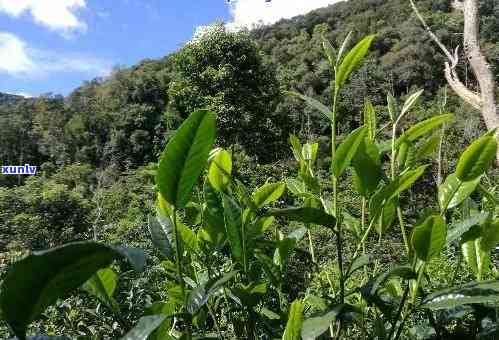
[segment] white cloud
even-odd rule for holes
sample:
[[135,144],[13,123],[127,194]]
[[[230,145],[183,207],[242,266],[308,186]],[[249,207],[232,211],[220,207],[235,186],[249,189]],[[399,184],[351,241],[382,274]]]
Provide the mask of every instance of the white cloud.
[[35,66],[31,59],[27,53],[27,48],[24,42],[19,39],[15,36],[9,33],[4,33],[0,32],[0,73],[7,73],[12,75],[28,73],[35,69]]
[[5,93],[13,95],[21,96],[25,98],[32,98],[37,97],[29,93],[21,91],[22,92],[3,92]]
[[233,22],[229,23],[229,26],[236,27],[242,27],[251,28],[257,25],[264,24],[272,24],[284,18],[288,18],[307,13],[315,9],[327,6],[342,0],[273,0],[268,2],[264,0],[234,0],[230,2],[230,10],[233,17]]
[[78,10],[86,7],[86,0],[0,0],[0,12],[4,12],[9,15],[14,17],[18,17],[26,12],[32,16],[36,22],[53,30],[59,31],[65,34],[76,30],[85,31],[87,27],[85,23],[78,18],[76,14]]
[[30,78],[43,77],[55,72],[60,73],[66,73],[73,72],[87,74],[91,76],[104,76],[110,73],[112,69],[112,64],[106,61],[90,56],[86,56],[78,54],[63,54],[52,51],[30,48],[23,40],[12,34],[4,32],[0,32],[0,75],[1,73],[20,78]]

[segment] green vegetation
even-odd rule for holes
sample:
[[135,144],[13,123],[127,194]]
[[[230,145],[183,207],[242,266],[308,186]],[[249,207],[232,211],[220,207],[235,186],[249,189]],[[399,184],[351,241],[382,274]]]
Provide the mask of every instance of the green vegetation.
[[[148,60],[132,68],[115,71],[109,79],[95,80],[83,85],[66,98],[55,96],[27,99],[9,97],[0,107],[0,153],[3,164],[39,164],[38,174],[30,179],[0,174],[0,311],[0,337],[26,339],[36,334],[86,339],[193,339],[197,338],[244,339],[406,339],[494,338],[498,333],[499,282],[493,254],[499,239],[498,172],[492,166],[498,143],[491,132],[485,134],[479,115],[445,90],[440,59],[404,2],[352,0],[250,32],[232,33],[216,24],[208,34],[159,61]],[[442,40],[451,45],[462,23],[450,10],[449,1],[420,1]],[[491,0],[482,2],[482,27],[489,57],[498,76],[499,55],[497,14],[498,6]]]

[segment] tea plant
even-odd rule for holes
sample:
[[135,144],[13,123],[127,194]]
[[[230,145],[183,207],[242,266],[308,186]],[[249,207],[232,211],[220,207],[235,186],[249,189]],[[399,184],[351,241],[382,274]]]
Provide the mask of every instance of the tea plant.
[[[344,85],[366,55],[375,36],[367,36],[347,52],[350,34],[337,53],[327,40],[323,46],[334,76],[331,85],[331,108],[301,94],[291,93],[322,113],[331,124],[331,151],[330,178],[322,178],[316,173],[319,143],[309,142],[302,144],[296,136],[289,137],[292,150],[299,167],[297,178],[287,178],[280,182],[268,182],[252,191],[233,173],[232,154],[227,150],[214,147],[216,135],[216,114],[207,110],[196,110],[183,122],[162,153],[156,172],[157,195],[156,215],[149,218],[149,231],[164,271],[165,298],[144,307],[144,315],[132,329],[122,317],[119,304],[114,297],[118,276],[110,266],[114,260],[127,259],[137,271],[146,266],[146,258],[141,250],[106,245],[96,242],[78,242],[42,252],[35,252],[12,266],[2,285],[0,304],[3,316],[18,339],[26,339],[29,324],[39,318],[46,307],[80,287],[100,301],[113,315],[125,334],[123,339],[263,338],[312,339],[328,335],[334,338],[350,338],[355,331],[363,338],[392,339],[428,334],[437,338],[452,337],[456,329],[452,321],[464,319],[472,325],[467,335],[475,338],[497,332],[497,305],[499,301],[499,281],[490,279],[496,274],[491,259],[491,251],[499,241],[499,222],[496,202],[484,179],[498,147],[492,131],[472,143],[462,154],[455,169],[437,189],[438,196],[414,225],[404,214],[408,190],[427,173],[429,159],[444,138],[440,128],[452,118],[452,114],[441,114],[401,129],[423,91],[410,94],[399,110],[396,99],[388,94],[387,105],[390,121],[381,128],[373,105],[366,99],[361,125],[338,143],[337,105]],[[294,253],[304,254],[312,259],[311,277],[320,261],[316,255],[311,229],[314,224],[326,227],[334,236],[338,283],[328,276],[327,294],[319,296],[304,291],[296,298],[285,291],[286,270]],[[431,260],[438,256],[445,247],[461,250],[461,256],[476,277],[476,281],[436,290],[432,288],[437,277],[432,277],[427,270]],[[373,248],[383,246],[387,232],[394,224],[398,225],[405,251],[403,263],[391,263],[387,271],[369,253]],[[338,185],[349,176],[361,200],[360,217],[350,213],[341,198]],[[278,208],[271,206],[280,199],[287,188],[300,204],[294,207]],[[295,221],[303,226],[286,235],[277,221]],[[301,250],[298,245],[307,236],[308,251]],[[389,140],[380,139],[388,133]]]

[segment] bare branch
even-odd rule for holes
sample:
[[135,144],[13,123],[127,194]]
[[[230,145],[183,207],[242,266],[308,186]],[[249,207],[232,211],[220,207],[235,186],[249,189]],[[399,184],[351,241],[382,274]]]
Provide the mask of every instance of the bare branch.
[[459,61],[458,48],[454,49],[454,53],[453,55],[432,31],[420,13],[413,0],[409,0],[414,12],[424,28],[432,39],[439,47],[446,56],[448,60],[445,64],[445,77],[451,88],[464,100],[479,111],[481,108],[481,100],[479,95],[473,92],[466,87],[459,78],[456,69]]

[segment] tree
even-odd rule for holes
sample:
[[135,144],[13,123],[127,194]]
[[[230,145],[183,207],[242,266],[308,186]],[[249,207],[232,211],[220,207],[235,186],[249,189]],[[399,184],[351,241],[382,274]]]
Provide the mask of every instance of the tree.
[[218,113],[219,143],[226,146],[235,143],[242,144],[247,151],[265,161],[275,158],[275,154],[281,146],[282,136],[287,137],[285,120],[274,114],[276,106],[280,99],[281,95],[275,69],[265,62],[259,50],[246,32],[235,33],[227,31],[223,25],[216,24],[194,39],[175,55],[175,77],[169,89],[169,108],[185,119],[190,112],[200,108],[208,108]]
[[[479,17],[479,5],[478,0],[453,0],[452,5],[455,9],[463,12],[464,22],[463,36],[465,53],[477,81],[480,93],[476,93],[467,87],[460,79],[456,70],[459,60],[458,48],[456,48],[452,54],[432,31],[418,10],[413,0],[410,0],[412,8],[423,26],[434,41],[446,56],[448,60],[445,64],[445,78],[452,89],[465,101],[476,109],[481,111],[482,116],[486,126],[489,131],[496,129],[496,138],[499,139],[499,115],[497,111],[495,94],[496,90],[496,86],[491,68],[480,46],[479,26],[480,22]],[[499,151],[498,149],[496,157],[499,166]]]

